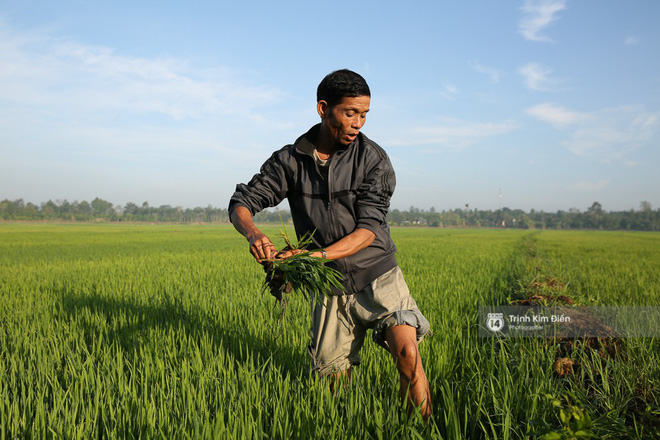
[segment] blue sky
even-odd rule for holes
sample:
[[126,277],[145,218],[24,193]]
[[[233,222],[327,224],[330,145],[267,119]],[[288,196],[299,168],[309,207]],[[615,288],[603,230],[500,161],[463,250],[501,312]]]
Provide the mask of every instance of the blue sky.
[[236,183],[248,181],[271,152],[292,141],[318,121],[315,109],[315,88],[326,73],[344,67],[359,71],[370,84],[373,99],[364,132],[387,150],[398,174],[392,208],[452,209],[466,206],[482,209],[504,207],[550,211],[588,208],[596,200],[607,210],[638,209],[642,200],[660,208],[660,2],[597,0],[434,2],[343,1],[217,2],[115,1],[111,2],[0,0],[0,199],[23,199],[37,203],[51,199],[90,200],[98,196],[116,204],[137,203],[225,207]]

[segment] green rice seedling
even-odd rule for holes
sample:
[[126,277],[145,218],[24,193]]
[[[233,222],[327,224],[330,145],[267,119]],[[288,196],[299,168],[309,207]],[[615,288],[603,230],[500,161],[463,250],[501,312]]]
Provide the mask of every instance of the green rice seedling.
[[[557,346],[550,341],[479,338],[477,328],[479,305],[505,305],[520,285],[527,286],[538,273],[562,281],[562,293],[589,305],[660,305],[658,233],[392,228],[398,260],[411,291],[435,333],[419,345],[433,400],[434,413],[429,426],[406,419],[399,402],[396,366],[380,347],[368,339],[361,351],[362,364],[354,370],[350,385],[333,397],[326,382],[310,375],[308,355],[309,302],[300,295],[289,295],[286,332],[277,331],[280,312],[269,295],[259,295],[264,273],[244,248],[245,241],[228,225],[68,224],[0,223],[0,438],[335,438],[487,438],[510,439],[528,438],[533,421],[545,421],[552,432],[564,428],[560,413],[543,396],[572,396],[570,404],[588,412],[597,438],[657,438],[660,403],[660,342],[656,337],[623,340],[621,356],[609,357],[576,348],[566,354],[580,366],[571,375],[557,376],[553,368]],[[265,226],[262,231],[274,237],[280,228]]]
[[282,251],[298,251],[293,256],[284,259],[278,258],[263,263],[267,274],[263,287],[263,291],[268,289],[284,306],[286,302],[285,295],[293,291],[312,296],[317,299],[331,294],[332,289],[343,290],[342,281],[343,277],[341,273],[325,264],[328,260],[312,256],[311,253],[318,251],[306,249],[312,244],[313,232],[305,234],[299,239],[297,243],[293,243],[289,237],[283,224],[280,234],[286,245]]

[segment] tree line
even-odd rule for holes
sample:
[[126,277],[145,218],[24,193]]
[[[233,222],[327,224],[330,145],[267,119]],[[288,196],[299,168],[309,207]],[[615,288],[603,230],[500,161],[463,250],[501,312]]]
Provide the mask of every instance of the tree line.
[[[209,206],[205,207],[185,208],[170,205],[152,206],[146,201],[140,205],[130,202],[123,206],[117,205],[97,197],[90,202],[84,201],[75,201],[71,202],[64,200],[49,201],[38,205],[20,199],[12,201],[6,199],[0,202],[0,219],[7,220],[82,221],[140,222],[197,223],[229,223],[228,210]],[[290,221],[290,212],[277,210],[260,212],[255,218],[258,222],[269,223],[280,223],[280,217],[285,223]]]
[[575,207],[566,211],[548,212],[532,210],[528,212],[518,209],[503,208],[496,210],[486,210],[472,209],[466,204],[464,209],[457,209],[438,212],[433,208],[427,211],[412,207],[408,211],[390,210],[388,217],[389,225],[408,226],[456,227],[491,227],[533,229],[591,229],[614,230],[637,230],[660,231],[660,209],[653,210],[650,202],[642,201],[638,210],[618,211],[605,211],[599,202],[595,202],[583,212]]
[[[395,226],[460,227],[487,227],[535,229],[592,229],[615,230],[639,230],[656,231],[660,230],[660,209],[654,210],[649,202],[642,201],[638,210],[618,211],[605,211],[599,202],[595,202],[583,212],[575,207],[567,211],[548,212],[532,210],[528,212],[518,209],[479,210],[466,204],[464,208],[449,210],[437,211],[433,208],[426,210],[412,207],[408,210],[391,209],[388,215],[388,223]],[[37,205],[20,199],[11,201],[6,199],[0,202],[0,219],[5,220],[146,222],[193,223],[229,223],[228,210],[209,206],[205,207],[185,208],[170,205],[152,206],[146,201],[140,205],[130,202],[123,206],[113,204],[97,197],[90,202],[83,202],[62,200],[50,201]],[[255,216],[255,221],[261,223],[288,223],[292,220],[289,210],[262,211]]]

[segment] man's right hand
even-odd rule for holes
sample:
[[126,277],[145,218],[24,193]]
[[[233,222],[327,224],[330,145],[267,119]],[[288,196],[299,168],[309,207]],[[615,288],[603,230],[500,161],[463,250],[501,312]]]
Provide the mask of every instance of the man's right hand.
[[263,264],[263,260],[272,260],[277,254],[277,250],[269,238],[264,234],[254,225],[250,211],[245,206],[238,206],[233,212],[230,219],[236,230],[242,234],[249,241],[249,251],[258,262]]
[[261,263],[265,260],[272,260],[276,256],[278,252],[276,248],[269,238],[265,234],[261,233],[248,238],[250,246],[250,252],[257,261],[257,262]]

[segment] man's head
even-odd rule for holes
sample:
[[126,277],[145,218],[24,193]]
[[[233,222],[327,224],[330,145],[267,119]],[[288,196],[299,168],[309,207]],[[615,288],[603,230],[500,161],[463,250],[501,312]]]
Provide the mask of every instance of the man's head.
[[342,69],[333,72],[324,77],[317,89],[317,102],[321,101],[325,101],[328,105],[331,108],[341,102],[343,98],[348,97],[371,96],[370,90],[364,78],[360,75],[347,69]]
[[322,120],[322,133],[325,138],[337,145],[348,145],[355,140],[360,130],[366,121],[366,114],[369,110],[370,102],[370,90],[364,78],[358,74],[347,69],[343,69],[331,73],[325,77],[319,85],[317,91],[317,111]]

